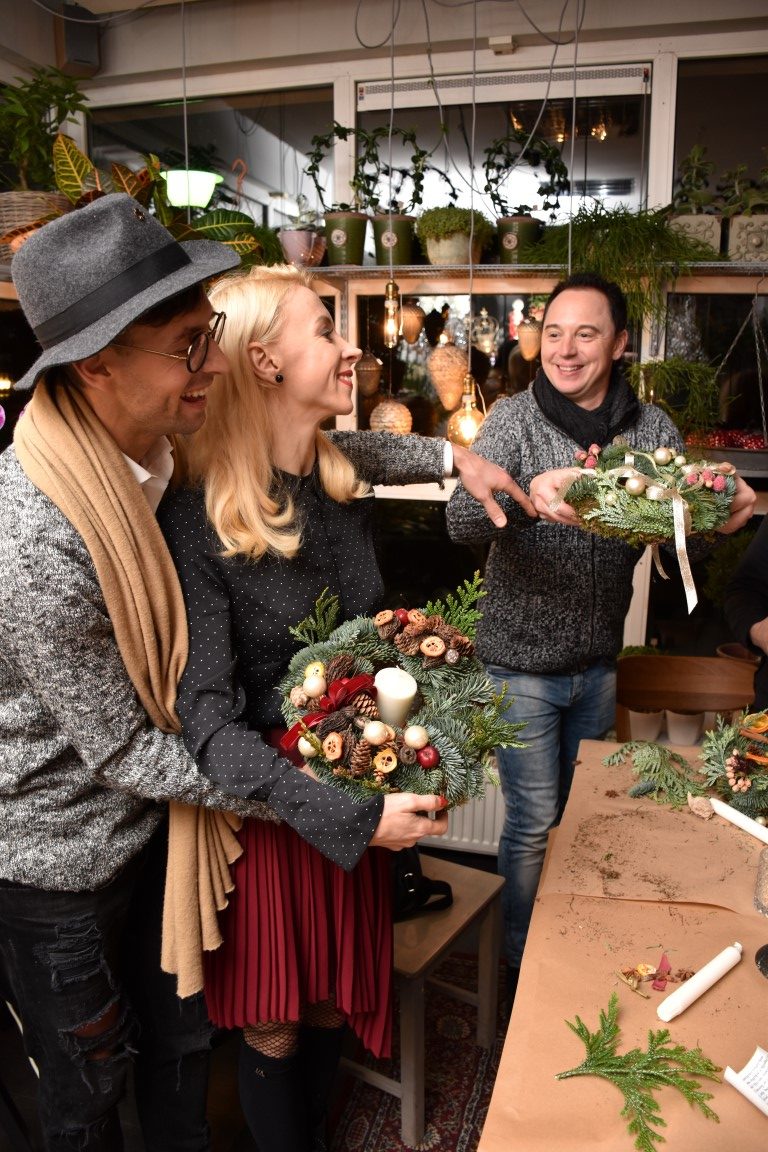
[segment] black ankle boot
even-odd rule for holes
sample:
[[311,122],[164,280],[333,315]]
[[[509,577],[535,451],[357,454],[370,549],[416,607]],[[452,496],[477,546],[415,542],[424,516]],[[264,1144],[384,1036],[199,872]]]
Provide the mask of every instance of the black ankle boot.
[[249,1128],[260,1152],[311,1152],[312,1144],[303,1073],[298,1053],[282,1059],[268,1056],[249,1046],[243,1040],[240,1051],[238,1074],[241,1106]]

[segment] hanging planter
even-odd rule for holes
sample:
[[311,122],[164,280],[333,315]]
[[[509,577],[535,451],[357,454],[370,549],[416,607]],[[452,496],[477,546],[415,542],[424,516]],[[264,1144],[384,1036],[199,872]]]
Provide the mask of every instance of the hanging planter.
[[408,408],[403,404],[391,398],[385,398],[371,412],[369,420],[369,427],[371,431],[384,431],[401,435],[409,433],[412,426],[412,417]]
[[468,354],[451,343],[437,346],[427,358],[427,373],[444,409],[452,412],[458,405],[462,396],[464,378],[467,372]]
[[283,228],[278,231],[278,236],[286,261],[300,267],[315,267],[319,265],[326,251],[326,240],[325,235],[313,229],[295,229]]

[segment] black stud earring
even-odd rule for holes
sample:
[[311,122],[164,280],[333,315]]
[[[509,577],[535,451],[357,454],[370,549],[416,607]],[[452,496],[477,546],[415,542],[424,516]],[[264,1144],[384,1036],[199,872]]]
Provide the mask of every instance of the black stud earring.
[[278,383],[282,383],[284,379],[283,374],[281,373],[277,373],[275,377],[275,381]]

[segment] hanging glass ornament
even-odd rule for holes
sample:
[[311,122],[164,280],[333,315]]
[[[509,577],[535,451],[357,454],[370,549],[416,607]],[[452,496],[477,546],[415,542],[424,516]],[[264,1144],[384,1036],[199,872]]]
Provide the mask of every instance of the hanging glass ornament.
[[401,315],[402,332],[406,341],[410,344],[416,343],[425,321],[425,312],[418,304],[411,302],[407,302],[402,304]]
[[378,389],[380,384],[383,366],[382,361],[367,349],[355,366],[355,371],[359,395],[366,397],[374,395]]
[[462,395],[464,377],[467,371],[467,354],[453,344],[443,344],[436,347],[430,354],[427,361],[427,372],[431,383],[443,407],[450,412],[457,407]]
[[372,411],[369,418],[369,426],[371,431],[384,431],[404,435],[410,432],[412,425],[412,418],[411,413],[405,405],[389,397],[382,400]]
[[485,354],[491,356],[495,353],[499,327],[499,321],[488,314],[487,309],[482,308],[478,317],[475,318],[471,325],[471,334],[472,344]]
[[532,361],[539,356],[541,345],[542,326],[540,322],[527,317],[518,324],[518,341],[521,354],[526,361]]

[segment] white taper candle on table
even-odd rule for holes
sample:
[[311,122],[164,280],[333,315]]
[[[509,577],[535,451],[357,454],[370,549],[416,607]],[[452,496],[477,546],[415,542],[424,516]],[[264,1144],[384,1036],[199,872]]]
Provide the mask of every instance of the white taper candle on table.
[[727,947],[663,1000],[657,1007],[657,1015],[662,1021],[669,1022],[680,1014],[739,962],[742,957],[742,945],[737,942]]
[[710,803],[716,813],[755,837],[768,845],[768,827],[763,826],[755,820],[715,797],[710,797]]

